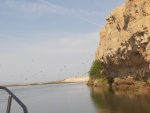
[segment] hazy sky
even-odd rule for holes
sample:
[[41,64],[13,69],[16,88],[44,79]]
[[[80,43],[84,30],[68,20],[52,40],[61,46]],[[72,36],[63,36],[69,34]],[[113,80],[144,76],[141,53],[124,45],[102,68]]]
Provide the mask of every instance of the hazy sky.
[[99,40],[99,32],[101,28],[105,25],[105,19],[112,9],[124,2],[124,0],[0,0],[0,83],[7,82],[17,82],[21,83],[32,82],[36,82],[51,81],[63,79],[69,77],[76,76],[80,76],[87,75],[92,62],[95,57],[95,52],[98,46]]

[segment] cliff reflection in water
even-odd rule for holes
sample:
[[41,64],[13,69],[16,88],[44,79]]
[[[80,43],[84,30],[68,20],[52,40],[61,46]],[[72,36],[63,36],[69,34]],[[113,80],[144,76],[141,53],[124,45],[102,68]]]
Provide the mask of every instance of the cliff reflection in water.
[[133,92],[124,92],[114,91],[109,89],[105,89],[93,87],[90,89],[91,93],[91,97],[94,103],[97,108],[98,110],[99,108],[99,113],[150,113],[150,96],[146,95],[140,95],[136,94]]

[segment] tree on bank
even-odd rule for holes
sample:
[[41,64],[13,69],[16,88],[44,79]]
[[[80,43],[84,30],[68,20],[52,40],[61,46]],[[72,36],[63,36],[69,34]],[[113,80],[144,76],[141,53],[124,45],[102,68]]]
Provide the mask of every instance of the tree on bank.
[[102,73],[103,69],[102,65],[101,65],[99,60],[94,60],[90,69],[88,73],[89,73],[90,78],[93,79],[101,78],[103,75]]
[[101,79],[100,78],[104,80],[104,81],[107,80],[107,83],[111,86],[114,81],[115,80],[111,77],[107,76],[103,73],[104,69],[99,60],[94,60],[91,67],[89,71],[89,75],[91,80],[97,79]]

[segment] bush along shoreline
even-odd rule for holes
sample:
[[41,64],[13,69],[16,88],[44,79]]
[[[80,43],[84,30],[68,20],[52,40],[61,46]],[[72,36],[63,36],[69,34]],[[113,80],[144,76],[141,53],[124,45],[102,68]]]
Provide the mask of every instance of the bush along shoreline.
[[122,91],[134,91],[139,94],[150,94],[150,78],[146,80],[147,81],[137,79],[133,77],[127,76],[129,77],[124,78],[114,77],[114,78],[106,76],[104,73],[104,69],[102,65],[99,60],[94,60],[96,61],[93,61],[92,65],[89,71],[89,78],[90,78],[88,82],[87,83],[88,86],[98,87],[107,88],[111,88],[115,90]]
[[113,78],[109,77],[107,77],[104,73],[104,69],[102,65],[99,60],[94,60],[90,69],[88,73],[89,73],[89,77],[90,77],[89,81],[87,83],[88,86],[94,86],[107,87],[111,87],[113,82]]

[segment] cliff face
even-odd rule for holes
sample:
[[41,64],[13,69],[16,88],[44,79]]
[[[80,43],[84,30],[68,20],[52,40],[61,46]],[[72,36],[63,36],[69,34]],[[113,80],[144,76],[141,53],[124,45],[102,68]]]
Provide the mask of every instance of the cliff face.
[[99,59],[102,64],[103,64],[104,68],[104,72],[107,76],[114,77],[125,77],[130,76],[140,78],[146,78],[150,77],[150,0],[126,0],[126,2],[120,6],[114,9],[106,19],[106,24],[104,28],[100,31],[100,41],[96,54],[96,59]]

